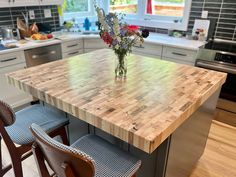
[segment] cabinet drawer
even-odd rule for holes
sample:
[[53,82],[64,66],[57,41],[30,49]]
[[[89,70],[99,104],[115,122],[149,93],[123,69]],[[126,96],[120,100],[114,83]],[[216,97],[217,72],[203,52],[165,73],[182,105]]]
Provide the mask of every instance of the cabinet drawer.
[[197,51],[188,50],[184,49],[169,47],[164,46],[163,48],[163,52],[162,57],[173,58],[171,59],[176,59],[189,62],[195,63]]
[[163,57],[162,58],[162,59],[168,61],[176,63],[190,65],[190,66],[194,66],[195,63],[182,60],[169,58]]
[[104,41],[102,39],[98,38],[96,39],[84,39],[84,48],[87,49],[99,49],[108,48],[108,44],[107,46]]
[[140,47],[133,47],[133,51],[139,53],[139,54],[142,53],[144,55],[145,54],[159,57],[162,56],[162,45],[153,44],[145,43]]
[[83,53],[83,50],[82,49],[78,49],[78,50],[71,51],[63,53],[63,59],[66,58],[72,57]]
[[25,104],[30,102],[33,100],[31,95],[25,93],[17,88],[13,86],[8,84],[5,74],[16,71],[22,69],[23,69],[26,67],[26,63],[22,63],[18,64],[6,67],[0,69],[0,99],[6,102],[11,106],[14,108]]
[[21,63],[25,63],[25,56],[23,51],[18,51],[20,52],[13,52],[6,54],[4,54],[0,55],[0,68],[13,65]]
[[83,47],[83,40],[73,40],[75,41],[71,41],[62,43],[62,50],[63,54],[64,52],[68,52],[73,51],[77,49],[82,49]]
[[84,49],[84,53],[87,53],[92,52],[100,49]]

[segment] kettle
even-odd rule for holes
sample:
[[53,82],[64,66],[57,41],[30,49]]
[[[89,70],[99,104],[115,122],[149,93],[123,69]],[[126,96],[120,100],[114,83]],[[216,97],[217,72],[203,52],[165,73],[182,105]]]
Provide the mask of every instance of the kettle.
[[6,27],[2,27],[1,30],[2,39],[5,40],[20,40],[20,34],[18,29],[16,28]]

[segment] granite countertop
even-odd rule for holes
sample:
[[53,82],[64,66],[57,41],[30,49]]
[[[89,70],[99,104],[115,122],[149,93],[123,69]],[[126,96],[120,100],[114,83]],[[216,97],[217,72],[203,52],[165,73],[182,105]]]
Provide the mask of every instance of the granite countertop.
[[[163,45],[167,46],[174,47],[191,50],[197,50],[200,46],[204,45],[204,42],[200,41],[196,41],[190,40],[183,38],[177,38],[171,37],[167,35],[155,33],[150,33],[150,36],[146,39],[145,40],[146,43],[150,43]],[[56,39],[44,42],[39,42],[41,43],[28,41],[28,42],[24,44],[17,43],[15,44],[19,47],[10,49],[0,51],[0,54],[2,54],[19,51],[35,48],[40,47],[56,44],[59,44],[63,42],[80,39],[90,39],[99,38],[101,37],[97,34],[87,34],[89,35],[70,33],[67,33],[63,34],[61,39]]]
[[145,59],[146,57],[131,54],[128,59],[128,74],[125,80],[116,80],[114,76],[115,56],[112,50],[106,49],[102,49],[90,53],[84,54],[67,59],[57,61],[11,73],[7,77],[9,83],[41,100],[58,108],[134,146],[150,154],[168,137],[181,125],[212,95],[222,86],[226,79],[226,74],[224,73],[194,67],[151,58]]

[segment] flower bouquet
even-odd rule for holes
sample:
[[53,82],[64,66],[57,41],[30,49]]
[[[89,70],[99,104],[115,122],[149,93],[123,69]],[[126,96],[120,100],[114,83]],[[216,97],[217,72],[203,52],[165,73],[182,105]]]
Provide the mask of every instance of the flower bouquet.
[[100,8],[97,6],[95,6],[98,17],[98,24],[100,31],[100,35],[104,42],[108,44],[114,51],[117,57],[115,72],[116,76],[121,77],[126,77],[127,71],[127,61],[126,57],[128,53],[132,52],[132,47],[135,45],[141,45],[144,41],[143,37],[144,38],[148,37],[149,33],[147,30],[140,31],[139,26],[129,25],[125,23],[122,23],[123,16],[122,15],[119,19],[119,15],[115,13],[111,13],[107,15],[105,15],[104,10]]

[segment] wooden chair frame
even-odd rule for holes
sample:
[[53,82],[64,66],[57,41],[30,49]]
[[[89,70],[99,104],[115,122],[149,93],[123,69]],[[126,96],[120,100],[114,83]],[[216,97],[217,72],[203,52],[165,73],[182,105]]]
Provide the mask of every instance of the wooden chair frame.
[[[0,144],[2,139],[3,139],[8,149],[10,156],[12,164],[7,165],[3,167],[2,160],[1,143],[0,146],[0,175],[1,177],[5,175],[12,167],[15,175],[15,177],[23,177],[22,164],[21,162],[27,158],[32,155],[32,150],[31,150],[33,142],[25,145],[22,145],[18,147],[13,143],[10,137],[5,129],[3,121],[0,120],[0,134],[1,132],[0,142]],[[49,133],[49,136],[52,137],[60,136],[64,144],[70,145],[67,137],[66,129],[65,127],[61,127]]]
[[[37,166],[40,176],[41,177],[54,177],[58,175],[61,177],[94,177],[95,173],[95,168],[93,163],[87,159],[77,154],[71,153],[67,151],[60,148],[58,148],[50,144],[42,139],[36,134],[31,130],[36,139],[32,147],[32,149]],[[45,163],[45,161],[48,162],[48,163],[50,167],[54,166],[55,167],[56,166],[60,168],[59,173],[61,174],[57,174],[54,170],[54,174],[50,175]],[[59,160],[50,161],[54,164],[50,164],[49,159],[58,158],[58,156],[60,156]],[[78,174],[79,169],[83,170],[82,174]],[[136,177],[135,173],[132,177]]]

